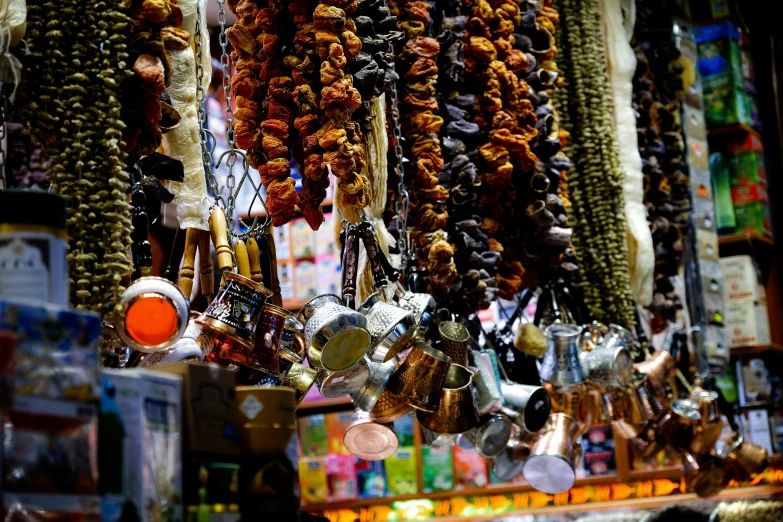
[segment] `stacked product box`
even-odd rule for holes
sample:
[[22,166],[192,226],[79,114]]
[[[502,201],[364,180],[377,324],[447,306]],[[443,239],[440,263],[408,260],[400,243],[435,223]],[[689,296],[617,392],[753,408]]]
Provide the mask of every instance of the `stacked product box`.
[[[751,94],[753,87],[743,73],[743,54],[740,42],[740,31],[731,21],[717,24],[699,27],[693,30],[694,39],[698,47],[698,70],[702,78],[702,89],[704,100],[706,121],[708,128],[716,128],[737,123],[758,126],[758,112],[755,99]],[[746,58],[745,68],[749,76],[752,68]]]
[[771,236],[772,234],[766,172],[765,167],[763,146],[759,137],[753,134],[749,134],[743,138],[730,140],[728,149],[731,172],[731,192],[735,215],[737,232],[754,232]]
[[724,280],[724,299],[726,303],[726,322],[728,339],[731,347],[766,344],[770,343],[770,333],[765,291],[763,285],[759,284],[756,266],[751,256],[746,255],[721,258],[721,264]]

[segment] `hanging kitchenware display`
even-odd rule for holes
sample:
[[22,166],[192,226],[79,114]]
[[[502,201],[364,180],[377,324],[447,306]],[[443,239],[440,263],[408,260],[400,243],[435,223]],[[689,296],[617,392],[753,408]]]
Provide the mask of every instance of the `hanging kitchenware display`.
[[470,335],[466,327],[459,323],[452,321],[441,321],[438,326],[441,342],[441,351],[452,359],[452,363],[467,366],[469,361],[468,355],[470,350],[469,345]]
[[500,414],[489,414],[481,417],[476,427],[462,434],[456,439],[459,446],[468,449],[474,449],[482,457],[488,459],[499,455],[507,445],[513,431],[513,423],[507,416]]
[[578,344],[583,327],[573,324],[554,324],[547,327],[544,333],[547,339],[547,350],[541,363],[540,374],[541,379],[548,382],[557,388],[566,388],[583,382],[584,378],[579,358],[579,351]]
[[368,360],[365,360],[369,375],[364,383],[359,390],[351,393],[351,398],[355,406],[364,411],[370,412],[375,406],[385,389],[389,379],[396,368],[399,360],[395,357],[384,363],[379,363]]
[[416,409],[431,412],[437,408],[451,359],[441,352],[419,341],[410,353],[392,375],[387,385],[387,389]]
[[549,418],[551,410],[551,400],[550,395],[543,387],[517,384],[515,383],[501,382],[501,388],[503,400],[503,406],[501,410],[507,416],[520,428],[526,432],[537,432],[544,427]]
[[537,490],[550,494],[554,494],[566,491],[572,487],[576,478],[576,467],[581,459],[581,447],[579,443],[581,435],[581,427],[576,420],[563,413],[552,413],[540,436],[536,441],[524,465],[523,472],[525,479]]
[[343,443],[346,449],[353,455],[364,460],[374,461],[386,459],[395,453],[398,447],[399,441],[392,424],[385,424],[374,421],[368,413],[357,409],[354,414],[351,422],[344,434]]
[[582,374],[589,383],[600,386],[621,387],[628,385],[633,375],[634,367],[630,352],[628,348],[632,341],[630,332],[616,325],[610,325],[608,334],[596,346],[581,350],[579,357],[582,368]]
[[320,371],[316,381],[320,394],[327,398],[336,398],[345,396],[356,392],[362,388],[369,378],[370,373],[367,365],[363,360],[347,369],[338,371],[328,371],[324,370]]
[[375,292],[366,299],[360,307],[360,311],[367,319],[367,328],[371,335],[372,340],[369,352],[371,360],[378,362],[385,362],[392,358],[412,342],[416,326],[416,322],[412,313],[395,305],[382,301],[380,292]]

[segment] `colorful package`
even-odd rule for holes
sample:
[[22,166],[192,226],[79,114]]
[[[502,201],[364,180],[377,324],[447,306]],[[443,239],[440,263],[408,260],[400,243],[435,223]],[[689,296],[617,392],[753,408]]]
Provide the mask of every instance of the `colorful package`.
[[326,472],[328,489],[328,498],[330,502],[356,499],[358,489],[354,458],[352,455],[330,454],[325,457]]
[[298,465],[299,473],[300,489],[302,504],[307,504],[326,503],[328,487],[324,457],[306,457],[299,459]]
[[453,450],[453,454],[455,477],[455,489],[460,489],[476,487],[483,487],[487,485],[489,481],[487,466],[487,461],[476,453],[474,449],[466,450],[454,445]]
[[388,458],[384,461],[386,472],[388,492],[390,496],[414,494],[418,493],[418,486],[416,454],[416,449],[411,446],[404,447],[400,446],[395,454]]
[[613,439],[613,431],[611,425],[596,425],[590,427],[587,431],[582,440],[583,456],[584,468],[587,475],[606,475],[615,473],[616,467],[614,452],[615,446]]
[[423,482],[423,493],[429,493],[439,491],[448,491],[454,489],[454,477],[452,453],[452,446],[438,447],[423,446],[421,450]]
[[397,420],[394,421],[394,430],[397,435],[400,447],[414,446],[414,436],[413,432],[414,426],[412,417],[406,415]]
[[327,414],[325,420],[327,436],[328,450],[328,454],[351,455],[343,443],[343,439],[346,429],[350,424],[353,416],[351,412],[339,412]]
[[298,418],[298,432],[301,445],[302,456],[307,457],[320,457],[324,456],[328,453],[327,434],[324,414],[317,414],[304,417]]
[[16,345],[14,357],[12,390],[14,395],[29,395],[50,399],[77,400],[97,399],[99,395],[99,350],[97,344],[101,331],[101,319],[96,313],[72,310],[57,305],[32,302],[22,302],[0,301],[0,329],[16,336]]
[[384,461],[368,461],[357,458],[355,460],[355,467],[357,476],[358,490],[358,496],[360,499],[369,498],[379,498],[385,496],[387,492],[387,482]]

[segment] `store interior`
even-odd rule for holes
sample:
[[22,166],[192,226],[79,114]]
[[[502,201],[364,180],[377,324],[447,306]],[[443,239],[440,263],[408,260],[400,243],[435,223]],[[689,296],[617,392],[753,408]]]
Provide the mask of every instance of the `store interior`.
[[696,0],[0,0],[0,489],[3,518],[11,522],[463,522],[783,522],[783,202],[783,100],[783,41],[773,12],[749,1]]

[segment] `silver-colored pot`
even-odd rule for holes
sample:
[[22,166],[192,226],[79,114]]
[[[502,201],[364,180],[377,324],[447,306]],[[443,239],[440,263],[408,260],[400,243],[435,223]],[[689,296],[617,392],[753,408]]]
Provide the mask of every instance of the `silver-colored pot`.
[[307,303],[299,313],[298,320],[304,323],[304,334],[307,356],[312,368],[336,371],[344,370],[356,364],[367,352],[371,345],[371,336],[367,329],[367,318],[362,314],[343,305],[339,297],[331,294],[325,294],[316,297]]
[[416,325],[415,317],[411,312],[397,306],[382,301],[379,293],[376,292],[368,297],[361,305],[360,310],[367,318],[367,328],[372,338],[372,343],[369,351],[371,360],[378,362],[383,362],[389,360],[408,344],[412,341]]
[[365,359],[365,363],[369,371],[369,375],[366,381],[359,390],[351,393],[351,397],[356,407],[364,411],[368,412],[373,409],[385,388],[388,381],[398,364],[398,359],[395,357],[384,363],[378,363]]
[[543,428],[548,421],[551,410],[551,398],[548,391],[544,387],[501,382],[501,389],[503,397],[503,406],[501,411],[509,417],[518,427],[527,432],[532,433],[536,432]]
[[547,339],[547,350],[541,363],[540,374],[542,380],[550,383],[557,388],[569,387],[583,382],[584,378],[578,355],[578,345],[583,327],[573,324],[552,324],[544,332]]
[[484,458],[491,458],[497,456],[505,449],[511,436],[513,427],[512,422],[507,416],[499,414],[484,415],[479,421],[479,425],[467,432],[460,435],[457,439],[457,444],[464,449],[474,448],[478,454]]

